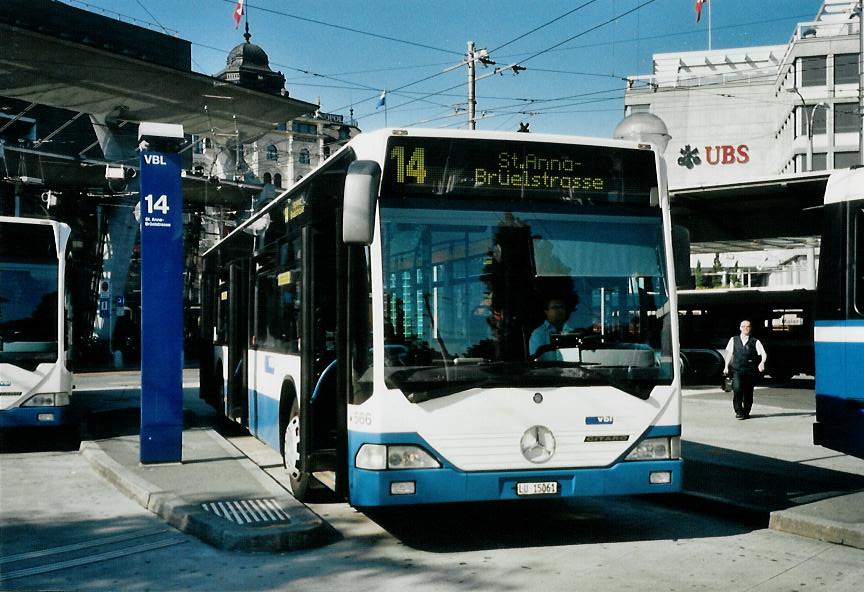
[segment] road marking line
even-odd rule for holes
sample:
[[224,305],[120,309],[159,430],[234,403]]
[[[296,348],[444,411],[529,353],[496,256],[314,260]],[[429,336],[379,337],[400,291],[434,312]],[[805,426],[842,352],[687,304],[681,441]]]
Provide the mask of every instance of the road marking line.
[[84,549],[92,547],[145,537],[163,533],[172,532],[168,529],[164,528],[156,528],[147,530],[140,531],[105,537],[105,538],[77,543],[54,548],[22,553],[3,557],[0,557],[0,564],[18,561]]
[[127,548],[72,560],[64,561],[48,565],[24,569],[0,574],[0,581],[4,581],[34,575],[90,564],[157,549],[187,542],[187,539],[176,538]]

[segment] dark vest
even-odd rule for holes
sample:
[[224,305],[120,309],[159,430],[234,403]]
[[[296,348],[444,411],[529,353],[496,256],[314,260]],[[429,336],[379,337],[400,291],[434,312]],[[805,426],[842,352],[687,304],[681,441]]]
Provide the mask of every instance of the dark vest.
[[744,373],[756,373],[762,357],[758,354],[756,346],[756,339],[751,336],[746,345],[743,344],[740,335],[734,337],[733,346],[732,369],[737,372]]

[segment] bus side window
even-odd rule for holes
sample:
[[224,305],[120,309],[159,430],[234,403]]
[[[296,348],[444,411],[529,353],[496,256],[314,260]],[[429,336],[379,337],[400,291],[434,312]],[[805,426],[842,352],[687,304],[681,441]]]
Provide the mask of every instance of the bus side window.
[[851,237],[853,242],[852,261],[850,267],[854,275],[853,279],[854,301],[855,312],[860,316],[864,316],[864,207],[859,206],[855,212],[854,223],[853,236]]
[[219,278],[218,283],[218,287],[214,296],[216,300],[215,304],[216,314],[216,322],[214,338],[215,343],[222,344],[226,343],[228,326],[228,284],[226,278]]
[[299,296],[302,283],[300,262],[297,258],[299,239],[293,241],[289,240],[268,245],[264,253],[260,254],[256,261],[258,269],[255,280],[255,313],[252,342],[254,346],[282,353],[299,353],[299,324],[301,319]]
[[280,334],[285,343],[286,351],[290,353],[299,353],[300,349],[301,321],[302,317],[300,305],[300,298],[302,283],[302,269],[300,263],[300,238],[287,241],[280,246],[278,286],[281,316],[280,321]]
[[273,294],[275,281],[273,265],[269,258],[260,257],[255,260],[255,265],[258,269],[255,275],[255,281],[252,301],[253,307],[253,319],[249,344],[253,347],[263,347],[268,348],[272,346],[269,329],[270,314],[273,304]]
[[350,344],[351,352],[352,404],[360,405],[372,395],[372,353],[371,349],[373,341],[371,321],[372,316],[371,271],[368,263],[369,259],[369,246],[361,250],[355,247],[349,255],[349,264],[353,281],[350,290],[351,301],[349,305],[352,312],[351,329],[354,333]]

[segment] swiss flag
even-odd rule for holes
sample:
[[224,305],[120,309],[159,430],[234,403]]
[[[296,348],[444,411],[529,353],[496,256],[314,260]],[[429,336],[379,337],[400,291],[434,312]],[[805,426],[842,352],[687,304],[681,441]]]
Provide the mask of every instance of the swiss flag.
[[[244,13],[244,0],[238,0],[234,10],[233,15],[233,19],[235,23],[235,29],[239,27],[239,25],[241,18]],[[697,2],[697,7],[700,3],[702,2]]]
[[[696,0],[695,4],[696,18],[696,22],[699,23],[701,19],[701,15],[702,9],[704,4],[708,2],[708,0]],[[242,0],[240,2],[242,5]]]

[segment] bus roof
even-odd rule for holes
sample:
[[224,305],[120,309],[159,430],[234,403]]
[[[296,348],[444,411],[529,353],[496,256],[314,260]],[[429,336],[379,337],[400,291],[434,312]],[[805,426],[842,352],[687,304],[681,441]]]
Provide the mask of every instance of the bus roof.
[[392,137],[406,137],[447,138],[477,140],[504,140],[520,142],[539,142],[582,145],[654,151],[656,160],[659,156],[653,144],[617,139],[567,135],[494,131],[460,130],[425,128],[383,128],[369,132],[364,132],[354,137],[295,184],[285,189],[260,210],[238,225],[235,229],[205,252],[204,257],[233,237],[245,231],[262,218],[286,195],[295,191],[301,186],[315,177],[319,170],[335,160],[346,151],[352,150],[358,159],[383,162],[388,139]]
[[824,198],[824,203],[828,204],[854,200],[859,199],[864,199],[864,167],[857,167],[849,169],[836,171],[831,174],[827,182]]
[[354,149],[360,159],[379,160],[388,139],[393,136],[412,137],[445,138],[484,140],[500,140],[588,145],[602,147],[612,147],[636,149],[653,149],[653,145],[627,140],[570,135],[470,130],[459,130],[424,128],[383,128],[374,131],[361,133],[345,145]]

